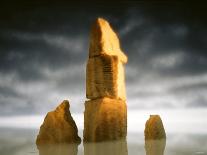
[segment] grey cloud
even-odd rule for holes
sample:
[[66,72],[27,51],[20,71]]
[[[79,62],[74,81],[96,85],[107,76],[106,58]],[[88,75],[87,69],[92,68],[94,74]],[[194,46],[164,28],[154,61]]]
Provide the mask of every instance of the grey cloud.
[[[207,32],[206,28],[205,15],[198,12],[193,12],[189,9],[185,14],[182,14],[182,7],[176,6],[162,7],[142,5],[138,4],[137,6],[116,8],[105,7],[83,8],[69,8],[61,6],[53,7],[40,7],[14,12],[5,10],[5,18],[0,18],[0,94],[1,114],[5,114],[44,113],[55,107],[62,99],[69,99],[71,102],[71,107],[74,112],[83,112],[85,96],[85,67],[88,54],[88,45],[90,26],[96,17],[101,16],[109,20],[114,29],[120,37],[123,50],[129,58],[128,64],[126,66],[126,78],[128,102],[129,109],[138,108],[170,108],[191,107],[195,106],[200,107],[206,107],[207,100],[204,96],[206,92],[207,56],[206,52],[207,46],[206,41]],[[197,16],[198,14],[200,18],[192,18]]]
[[20,79],[25,80],[34,80],[40,78],[44,78],[40,68],[46,66],[54,70],[59,69],[66,66],[70,66],[74,63],[82,64],[85,60],[88,52],[87,50],[87,41],[83,39],[84,37],[79,36],[79,38],[49,35],[45,34],[18,33],[13,34],[14,41],[9,41],[7,42],[14,45],[8,49],[2,48],[3,53],[2,53],[0,70],[3,72],[16,72],[20,78]]
[[[176,19],[178,17],[172,15],[171,22],[164,21],[164,20],[157,24],[157,20],[151,16],[143,18],[147,16],[144,11],[139,19],[140,11],[135,10],[128,14],[129,18],[124,27],[121,27],[119,31],[120,33],[126,29],[127,29],[127,33],[122,37],[123,47],[129,56],[130,64],[141,68],[145,68],[150,71],[153,70],[167,76],[184,76],[187,74],[191,75],[198,74],[202,74],[206,72],[207,63],[207,59],[205,50],[207,49],[206,45],[206,35],[207,31],[203,27],[207,23],[200,23],[195,25],[195,23],[189,23],[189,19],[182,16],[180,17],[184,19],[180,21]],[[182,57],[182,61],[173,66],[169,68],[164,64],[154,68],[156,64],[152,64],[147,62],[152,62],[158,58],[156,57],[163,57],[163,60],[160,59],[160,62],[165,61],[171,55],[175,55],[179,53]],[[164,17],[166,16],[162,15]]]
[[67,99],[70,101],[73,112],[79,112],[81,111],[80,107],[84,104],[85,95],[84,80],[84,76],[82,76],[84,71],[82,66],[76,65],[78,66],[71,66],[69,69],[65,68],[61,70],[54,72],[48,68],[41,69],[44,73],[45,79],[41,79],[34,81],[27,82],[17,79],[15,74],[14,77],[16,78],[12,78],[6,83],[4,83],[6,78],[10,76],[10,74],[6,75],[1,75],[0,82],[3,87],[1,87],[1,93],[0,97],[1,109],[5,109],[0,114],[28,114],[37,113],[39,114],[44,113],[53,108],[60,102],[65,99]]
[[188,104],[188,106],[194,108],[201,107],[206,108],[207,106],[207,100],[206,96],[199,96],[197,97],[193,100],[193,101]]

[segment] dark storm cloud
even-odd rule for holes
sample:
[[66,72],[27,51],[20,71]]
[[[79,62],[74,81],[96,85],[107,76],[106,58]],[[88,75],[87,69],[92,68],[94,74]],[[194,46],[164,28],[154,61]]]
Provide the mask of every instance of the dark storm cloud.
[[[124,31],[128,32],[122,36],[123,40],[123,47],[128,51],[129,59],[135,66],[138,64],[143,68],[149,69],[161,72],[163,74],[173,76],[191,74],[198,74],[206,72],[207,62],[207,57],[206,53],[207,45],[206,34],[207,36],[206,24],[199,21],[195,20],[195,23],[189,19],[184,18],[182,15],[182,14],[173,14],[169,17],[172,21],[170,23],[165,14],[160,15],[156,18],[153,16],[145,16],[145,12],[141,12],[136,10],[130,12],[128,16],[128,21],[124,27],[120,32],[120,34]],[[163,59],[165,55],[167,58],[169,54],[172,54],[172,60],[174,55],[182,55],[182,60],[174,65],[172,66],[168,66],[170,61],[165,68],[165,64],[161,64],[161,67],[157,67],[155,63],[149,63],[147,64],[142,62],[148,61],[148,62],[160,57],[160,55]],[[164,18],[160,22],[155,21],[156,19],[159,21],[160,16]],[[176,19],[180,17],[179,16],[183,17],[183,19],[180,21]],[[173,10],[168,10],[166,14],[171,11]]]
[[32,5],[20,5],[8,7],[8,6],[1,10],[0,28],[0,103],[2,106],[1,114],[43,113],[56,106],[61,100],[70,98],[72,110],[78,112],[82,111],[85,98],[85,68],[88,52],[89,32],[91,23],[99,16],[106,18],[118,33],[120,37],[122,48],[129,57],[129,61],[126,67],[126,76],[128,101],[129,108],[155,108],[190,107],[196,106],[201,107],[206,107],[207,99],[205,96],[206,93],[207,55],[206,51],[207,47],[206,13],[201,6],[189,7],[179,3],[162,4],[129,3],[125,2],[120,5],[115,6],[102,5],[102,3],[88,7],[83,6],[66,6],[62,4],[49,6],[43,5],[34,6]]
[[0,61],[1,59],[1,65],[0,70],[3,72],[16,71],[19,76],[21,76],[20,79],[25,80],[31,80],[35,79],[42,78],[40,67],[41,66],[45,67],[46,66],[53,70],[58,69],[67,65],[69,66],[74,63],[81,63],[85,60],[86,56],[86,52],[83,47],[86,47],[87,42],[81,38],[86,38],[84,37],[80,36],[71,38],[67,36],[53,35],[43,34],[21,33],[15,33],[11,34],[12,35],[7,34],[12,38],[6,40],[3,45],[8,47],[2,47],[1,50],[2,51]]

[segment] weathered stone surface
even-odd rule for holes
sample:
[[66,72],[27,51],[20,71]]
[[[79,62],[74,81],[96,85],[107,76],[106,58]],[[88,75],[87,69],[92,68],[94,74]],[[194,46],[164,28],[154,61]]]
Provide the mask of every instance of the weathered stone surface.
[[150,115],[150,117],[147,121],[145,125],[145,139],[148,140],[150,139],[155,140],[159,139],[166,138],[165,130],[161,119],[159,115]]
[[94,99],[104,97],[109,97],[119,99],[126,100],[125,80],[123,64],[119,61],[117,56],[102,55],[102,56],[91,58],[88,61],[86,75],[86,97],[89,99]]
[[147,121],[145,127],[145,147],[146,155],[163,155],[164,153],[165,148],[166,144],[166,136],[163,124],[161,119],[159,115],[150,115],[150,117]]
[[94,23],[92,26],[90,37],[89,58],[94,57],[102,55],[113,55],[118,56],[119,59],[124,63],[125,63],[127,62],[127,58],[120,48],[120,45],[119,40],[116,34],[113,30],[108,22],[102,18],[98,18]]
[[78,131],[77,127],[70,113],[69,108],[69,102],[66,100],[64,100],[55,110],[48,113],[45,118],[43,123],[40,128],[39,135],[38,135],[36,140],[36,144],[38,148],[44,145],[56,144],[67,143],[80,143],[81,140],[77,133]]
[[85,103],[84,122],[84,141],[89,142],[107,141],[120,139],[125,138],[126,138],[127,130],[127,109],[125,101],[115,99],[107,98],[105,98],[107,97],[99,99],[86,101]]
[[96,142],[105,141],[116,140],[125,138],[127,133],[127,116],[126,97],[124,69],[123,65],[127,62],[127,58],[120,48],[119,40],[116,34],[112,29],[107,21],[99,17],[95,22],[92,27],[90,39],[89,55],[89,59],[87,64],[86,79],[86,97],[91,100],[85,102],[84,123],[84,141]]

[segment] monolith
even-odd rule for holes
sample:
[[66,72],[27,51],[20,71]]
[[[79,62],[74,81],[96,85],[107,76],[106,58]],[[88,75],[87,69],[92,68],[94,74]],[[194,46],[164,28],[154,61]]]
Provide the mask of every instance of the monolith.
[[84,123],[84,141],[105,141],[121,139],[126,137],[127,131],[127,110],[126,101],[125,78],[125,71],[124,66],[127,61],[127,57],[122,51],[120,47],[119,38],[113,30],[108,22],[104,19],[98,18],[92,26],[90,37],[89,58],[87,63],[86,74],[86,97],[89,99],[85,102]]

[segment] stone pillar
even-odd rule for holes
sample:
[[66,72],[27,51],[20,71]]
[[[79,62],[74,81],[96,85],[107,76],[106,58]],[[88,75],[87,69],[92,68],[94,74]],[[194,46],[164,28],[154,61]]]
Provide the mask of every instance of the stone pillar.
[[107,21],[99,17],[92,26],[90,38],[89,57],[87,64],[86,75],[86,97],[90,99],[85,102],[84,123],[84,141],[89,141],[93,142],[102,141],[116,140],[126,138],[127,130],[127,110],[126,101],[125,78],[124,73],[125,75],[124,65],[127,61],[127,58],[120,48],[119,40],[116,34],[112,29]]

